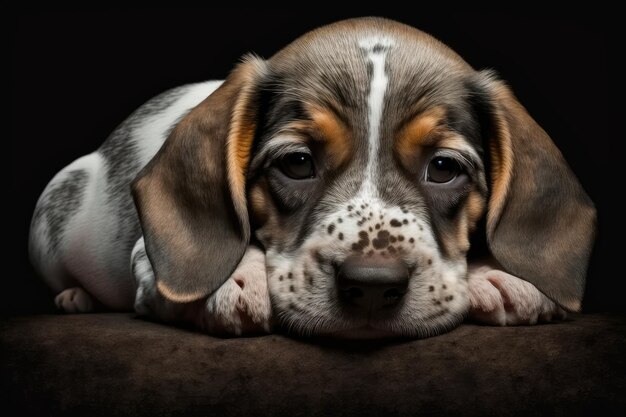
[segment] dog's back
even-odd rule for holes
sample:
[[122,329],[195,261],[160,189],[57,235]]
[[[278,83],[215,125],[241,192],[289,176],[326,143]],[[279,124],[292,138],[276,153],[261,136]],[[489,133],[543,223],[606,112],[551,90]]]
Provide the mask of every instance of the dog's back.
[[38,200],[31,224],[29,248],[32,263],[55,293],[79,285],[107,307],[122,310],[132,309],[135,285],[131,276],[130,263],[131,251],[141,232],[135,208],[130,193],[130,183],[160,148],[170,131],[183,116],[217,88],[222,81],[210,81],[172,89],[152,99],[140,107],[114,131],[97,151],[76,160],[64,168],[51,180]]

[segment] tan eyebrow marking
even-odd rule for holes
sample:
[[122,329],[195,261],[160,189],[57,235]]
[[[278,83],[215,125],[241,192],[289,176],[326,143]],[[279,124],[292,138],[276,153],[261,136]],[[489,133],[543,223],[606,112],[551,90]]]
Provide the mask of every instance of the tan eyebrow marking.
[[351,150],[350,133],[345,124],[336,116],[334,112],[328,109],[318,108],[313,108],[310,112],[314,123],[321,132],[326,144],[326,150],[336,166],[342,165],[348,159]]
[[419,114],[412,119],[402,127],[397,137],[396,144],[396,151],[404,164],[410,165],[417,148],[420,146],[430,146],[435,139],[435,135],[431,134],[441,126],[441,122],[445,116],[445,110],[441,107],[435,107]]
[[447,128],[442,122],[446,113],[444,109],[440,107],[436,107],[416,116],[403,127],[398,135],[396,143],[396,149],[403,164],[409,166],[415,162],[415,157],[420,147],[428,147],[447,148],[456,150],[476,160],[480,159],[474,147],[461,135]]
[[303,140],[302,133],[311,139],[323,143],[331,161],[335,166],[339,166],[349,159],[352,150],[351,135],[350,131],[346,125],[337,115],[332,109],[319,106],[310,106],[307,108],[310,120],[298,120],[290,122],[281,129],[281,133],[294,134],[294,140]]

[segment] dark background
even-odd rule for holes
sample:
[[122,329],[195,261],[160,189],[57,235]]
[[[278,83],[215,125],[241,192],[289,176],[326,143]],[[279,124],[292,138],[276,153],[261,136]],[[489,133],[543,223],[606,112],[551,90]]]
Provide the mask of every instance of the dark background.
[[124,118],[149,98],[173,86],[209,79],[222,79],[243,54],[252,51],[266,58],[309,29],[344,18],[371,15],[385,16],[413,25],[441,39],[476,68],[494,68],[512,87],[520,100],[557,144],[597,206],[599,214],[599,234],[590,267],[584,311],[625,311],[624,294],[626,274],[618,268],[623,264],[623,211],[617,200],[623,192],[622,177],[624,153],[623,117],[617,111],[618,64],[614,55],[624,50],[617,45],[619,25],[612,11],[571,11],[554,14],[526,10],[520,11],[465,9],[402,11],[361,9],[345,12],[316,7],[302,12],[284,9],[175,9],[82,11],[78,10],[22,11],[10,17],[11,158],[10,189],[3,203],[10,208],[4,220],[9,230],[4,244],[10,247],[0,304],[4,313],[53,311],[52,295],[34,274],[27,257],[28,224],[37,198],[53,174],[78,157],[93,151]]

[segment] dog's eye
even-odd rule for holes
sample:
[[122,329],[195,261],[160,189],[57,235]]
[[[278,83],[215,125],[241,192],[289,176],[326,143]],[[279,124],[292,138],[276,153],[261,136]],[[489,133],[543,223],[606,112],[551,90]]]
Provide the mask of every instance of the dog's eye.
[[310,154],[302,152],[286,154],[280,161],[280,167],[283,173],[290,178],[298,180],[303,179],[313,178],[315,174],[314,166],[312,158]]
[[461,172],[461,168],[458,162],[452,158],[439,156],[432,159],[429,164],[427,172],[427,179],[429,182],[440,183],[446,183],[452,181]]

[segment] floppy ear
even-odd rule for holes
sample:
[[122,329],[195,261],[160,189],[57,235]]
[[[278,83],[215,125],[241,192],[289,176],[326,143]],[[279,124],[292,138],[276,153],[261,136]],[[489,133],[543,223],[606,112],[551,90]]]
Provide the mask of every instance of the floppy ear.
[[492,255],[508,272],[526,280],[534,285],[547,296],[569,311],[579,311],[583,295],[588,262],[595,235],[596,215],[594,206],[561,154],[544,130],[534,121],[505,84],[497,80],[488,72],[479,73],[481,89],[485,93],[492,122],[487,141],[490,159],[490,194],[487,213],[487,242]]
[[148,256],[155,272],[157,287],[163,296],[174,302],[189,302],[207,296],[219,287],[232,273],[241,259],[249,242],[250,230],[245,193],[245,175],[256,127],[256,92],[265,68],[264,60],[249,58],[234,70],[223,84],[178,123],[154,158],[139,174],[132,186],[133,197],[138,211]]

